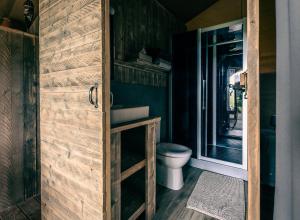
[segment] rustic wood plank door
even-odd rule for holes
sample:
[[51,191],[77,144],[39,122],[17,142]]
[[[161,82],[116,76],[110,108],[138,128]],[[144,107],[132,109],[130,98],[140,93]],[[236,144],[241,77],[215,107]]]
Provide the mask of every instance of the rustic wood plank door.
[[103,21],[104,13],[103,5],[105,1],[97,0],[54,1],[40,0],[40,119],[41,141],[41,187],[42,219],[103,219],[105,211],[105,163],[104,136],[106,123],[104,98],[106,97],[103,85],[105,81],[104,72],[104,25]]

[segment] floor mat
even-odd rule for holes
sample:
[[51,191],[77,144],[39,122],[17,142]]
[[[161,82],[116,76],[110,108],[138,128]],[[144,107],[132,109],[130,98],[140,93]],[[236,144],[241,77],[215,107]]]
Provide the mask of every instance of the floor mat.
[[243,180],[231,177],[210,172],[204,171],[200,176],[196,185],[192,193],[189,198],[186,207],[205,214],[221,220],[245,220],[245,205],[244,184]]

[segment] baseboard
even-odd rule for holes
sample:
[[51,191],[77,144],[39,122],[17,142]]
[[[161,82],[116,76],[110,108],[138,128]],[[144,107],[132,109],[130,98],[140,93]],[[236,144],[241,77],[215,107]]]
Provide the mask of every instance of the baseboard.
[[242,169],[229,166],[216,163],[199,159],[190,158],[192,159],[189,161],[189,165],[193,167],[212,172],[218,173],[229,176],[245,180],[245,181],[249,181],[248,180],[247,170]]

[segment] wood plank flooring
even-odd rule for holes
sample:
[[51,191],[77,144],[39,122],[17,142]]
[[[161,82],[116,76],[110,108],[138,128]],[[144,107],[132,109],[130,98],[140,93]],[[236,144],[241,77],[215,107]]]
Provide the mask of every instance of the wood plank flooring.
[[19,204],[0,213],[0,220],[40,220],[41,218],[40,199],[40,197],[38,196],[27,199],[26,201]]
[[182,189],[177,191],[174,191],[161,186],[157,185],[157,211],[155,216],[155,220],[215,220],[215,218],[210,217],[201,213],[186,208],[186,204],[189,197],[192,192],[197,181],[199,177],[202,172],[202,170],[186,166],[183,171],[184,173],[184,179],[185,183]]
[[[185,184],[183,188],[178,191],[174,191],[158,185],[157,188],[157,207],[156,214],[154,219],[157,220],[216,220],[213,218],[205,215],[195,211],[186,208],[186,204],[189,197],[192,192],[197,181],[199,177],[202,172],[202,170],[187,166],[184,169],[184,178]],[[35,197],[30,199],[25,202],[20,204],[1,213],[0,214],[0,220],[40,220],[40,201],[39,197]],[[261,196],[262,195],[261,219],[267,220],[272,219],[273,208],[274,200],[274,188],[266,186],[262,188]],[[247,200],[247,183],[245,183],[245,190],[246,202]]]

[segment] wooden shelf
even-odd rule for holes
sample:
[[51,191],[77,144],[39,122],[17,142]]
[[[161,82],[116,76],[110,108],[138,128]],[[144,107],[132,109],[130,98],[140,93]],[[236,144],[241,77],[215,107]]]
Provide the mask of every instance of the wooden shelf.
[[148,118],[136,120],[122,123],[114,125],[111,126],[111,134],[120,132],[126,130],[142,126],[144,126],[151,123],[156,123],[160,122],[161,118],[159,117],[148,117]]
[[143,203],[131,216],[127,219],[129,220],[136,220],[145,210],[145,203]]
[[145,173],[142,169],[134,175],[122,182],[122,190],[121,202],[122,206],[121,215],[121,219],[127,220],[128,219],[136,219],[144,212],[146,207],[145,204],[145,186],[144,181],[145,177]]
[[145,153],[141,150],[145,150],[143,148],[139,149],[137,148],[129,149],[125,147],[127,146],[122,146],[121,151],[121,171],[122,173],[126,171],[134,166],[139,163],[145,160]]
[[160,121],[160,117],[151,117],[140,120],[133,121],[112,126],[111,133],[111,187],[112,191],[111,196],[112,219],[129,219],[131,220],[141,218],[143,213],[146,219],[153,219],[154,217],[156,204],[155,193],[156,188],[155,183],[155,126]]
[[145,167],[146,163],[146,159],[143,160],[137,163],[131,167],[121,173],[121,181],[125,180],[126,179],[143,168]]
[[162,73],[166,74],[167,73],[171,71],[164,68],[158,65],[150,63],[142,63],[135,61],[127,61],[115,60],[114,63],[114,65],[128,68],[135,69],[142,71],[149,72],[155,72]]
[[139,147],[131,149],[125,145],[125,146],[122,147],[121,152],[121,181],[125,180],[126,179],[146,166],[145,152],[142,146],[140,149]]

